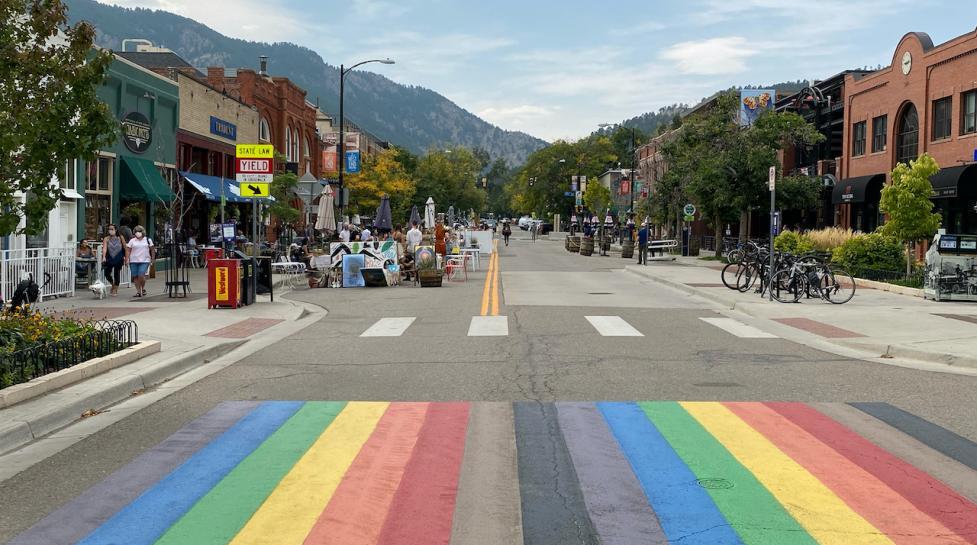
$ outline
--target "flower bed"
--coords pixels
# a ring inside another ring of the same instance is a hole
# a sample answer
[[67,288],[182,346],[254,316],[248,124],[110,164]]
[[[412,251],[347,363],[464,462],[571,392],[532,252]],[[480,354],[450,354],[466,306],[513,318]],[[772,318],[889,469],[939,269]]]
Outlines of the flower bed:
[[88,321],[36,313],[30,314],[10,313],[0,316],[0,388],[18,384],[46,374],[61,370],[94,358],[105,356],[134,344],[138,341],[138,330],[134,321]]

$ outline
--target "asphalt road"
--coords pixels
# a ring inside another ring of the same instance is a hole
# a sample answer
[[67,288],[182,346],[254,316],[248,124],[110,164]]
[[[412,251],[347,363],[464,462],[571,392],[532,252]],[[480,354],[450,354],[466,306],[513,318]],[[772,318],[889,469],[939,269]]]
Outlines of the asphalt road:
[[[508,335],[476,337],[467,335],[473,318],[481,314],[487,262],[465,282],[450,282],[438,290],[405,286],[393,289],[304,290],[288,296],[327,308],[327,318],[123,420],[45,460],[0,485],[0,544],[5,542],[224,401],[299,400],[519,402],[666,400],[736,401],[877,402],[896,407],[977,442],[977,421],[972,402],[977,378],[931,373],[853,360],[814,350],[780,338],[743,338],[702,320],[722,317],[710,304],[622,271],[627,261],[617,257],[585,257],[564,252],[562,242],[533,241],[517,230],[509,246],[499,246],[500,316],[506,316]],[[515,412],[501,412],[515,430],[521,456],[537,449],[566,465],[570,458],[532,440],[558,418],[553,408],[534,413],[517,403]],[[415,318],[403,335],[390,337],[359,336],[383,318]],[[616,316],[640,336],[603,336],[587,317]],[[577,526],[583,543],[593,528]],[[475,403],[472,416],[502,409],[478,409]],[[530,483],[540,475],[521,475],[519,479]]]

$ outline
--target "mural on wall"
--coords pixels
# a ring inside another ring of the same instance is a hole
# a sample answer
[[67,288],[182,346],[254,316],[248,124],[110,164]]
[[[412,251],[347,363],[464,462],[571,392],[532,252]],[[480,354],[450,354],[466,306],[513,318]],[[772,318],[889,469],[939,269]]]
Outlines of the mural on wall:
[[398,245],[395,241],[376,241],[374,242],[351,242],[347,243],[337,242],[332,243],[330,247],[330,255],[332,266],[337,266],[343,262],[343,255],[363,255],[365,260],[365,268],[383,268],[389,260],[397,264],[399,252]]

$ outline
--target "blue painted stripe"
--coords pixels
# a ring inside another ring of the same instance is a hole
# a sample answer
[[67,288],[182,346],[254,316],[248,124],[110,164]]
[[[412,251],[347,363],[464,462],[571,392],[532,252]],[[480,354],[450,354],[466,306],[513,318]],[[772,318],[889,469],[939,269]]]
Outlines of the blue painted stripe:
[[201,450],[81,541],[78,545],[151,545],[205,494],[297,411],[301,408],[303,402],[264,402],[226,432]]
[[636,403],[604,402],[598,406],[627,458],[669,541],[686,545],[743,545],[741,541],[705,490],[697,484],[696,477]]

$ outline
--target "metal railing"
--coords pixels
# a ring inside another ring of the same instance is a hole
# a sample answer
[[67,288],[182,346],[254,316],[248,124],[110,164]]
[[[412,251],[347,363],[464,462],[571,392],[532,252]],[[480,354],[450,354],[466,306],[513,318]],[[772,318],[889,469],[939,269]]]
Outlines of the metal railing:
[[46,248],[7,250],[0,251],[0,292],[5,300],[12,297],[17,286],[25,274],[30,274],[39,285],[45,284],[45,272],[50,276],[50,282],[43,286],[40,295],[41,299],[57,296],[73,295],[75,287],[75,250],[71,247],[64,248]]
[[38,377],[77,365],[94,358],[103,357],[138,343],[138,325],[132,320],[100,320],[88,322],[95,329],[77,335],[8,353],[0,352],[0,388],[29,381]]

